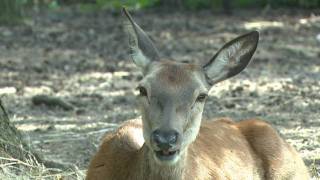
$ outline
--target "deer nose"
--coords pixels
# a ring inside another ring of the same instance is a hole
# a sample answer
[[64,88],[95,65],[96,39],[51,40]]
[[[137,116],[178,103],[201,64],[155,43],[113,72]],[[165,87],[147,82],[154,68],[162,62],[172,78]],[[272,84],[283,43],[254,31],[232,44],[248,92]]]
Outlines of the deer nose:
[[167,150],[171,148],[176,145],[177,141],[178,141],[179,133],[177,131],[173,130],[165,130],[167,131],[160,130],[158,129],[153,132],[151,136],[153,141],[157,146],[159,148],[162,150]]

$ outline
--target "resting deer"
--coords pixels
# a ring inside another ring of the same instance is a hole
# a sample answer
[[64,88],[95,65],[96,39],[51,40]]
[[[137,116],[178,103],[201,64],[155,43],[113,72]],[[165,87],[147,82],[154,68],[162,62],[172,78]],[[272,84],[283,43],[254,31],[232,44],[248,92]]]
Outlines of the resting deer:
[[266,122],[254,119],[237,122],[224,118],[213,121],[202,122],[202,113],[209,89],[215,84],[239,73],[247,66],[257,47],[259,36],[258,32],[254,31],[236,38],[222,47],[210,61],[204,64],[184,63],[161,58],[156,48],[146,34],[134,21],[128,12],[124,9],[124,13],[128,19],[125,27],[128,31],[131,54],[134,63],[142,70],[144,77],[138,86],[139,94],[137,98],[139,102],[143,120],[133,120],[125,122],[114,132],[106,135],[99,150],[92,160],[87,173],[87,180],[99,179],[114,180],[218,180],[226,179],[237,180],[275,179],[280,180],[305,180],[309,178],[307,168],[295,149],[282,139],[276,131]]

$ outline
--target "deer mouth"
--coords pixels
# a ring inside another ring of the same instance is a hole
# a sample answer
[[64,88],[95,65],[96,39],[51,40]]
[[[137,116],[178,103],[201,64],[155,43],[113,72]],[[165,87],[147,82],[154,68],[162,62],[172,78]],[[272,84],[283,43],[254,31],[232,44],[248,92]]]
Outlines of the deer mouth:
[[175,159],[175,157],[179,154],[179,150],[162,150],[158,151],[155,151],[155,153],[157,157],[159,160],[168,161]]

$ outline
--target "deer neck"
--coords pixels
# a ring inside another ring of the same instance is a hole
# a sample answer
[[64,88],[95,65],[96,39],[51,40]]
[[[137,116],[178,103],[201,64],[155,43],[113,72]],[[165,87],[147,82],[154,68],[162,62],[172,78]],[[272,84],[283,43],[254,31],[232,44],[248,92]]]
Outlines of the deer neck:
[[148,146],[144,144],[140,150],[139,156],[140,168],[140,173],[142,174],[143,178],[141,179],[154,179],[179,180],[184,179],[184,175],[186,170],[187,152],[183,153],[180,158],[176,164],[168,166],[169,165],[162,165],[157,162],[156,161],[151,153],[151,152]]

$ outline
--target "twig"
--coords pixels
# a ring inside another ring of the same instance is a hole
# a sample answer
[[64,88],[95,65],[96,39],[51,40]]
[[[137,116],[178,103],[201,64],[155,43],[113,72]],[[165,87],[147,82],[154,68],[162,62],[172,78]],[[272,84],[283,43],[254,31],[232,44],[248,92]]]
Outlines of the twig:
[[24,165],[28,167],[36,168],[37,166],[32,165],[17,159],[10,158],[0,157],[0,161],[1,160],[11,161],[14,162],[18,164]]
[[1,163],[0,168],[2,168],[13,165],[17,165],[19,163],[13,162],[11,162],[9,163],[2,164]]

